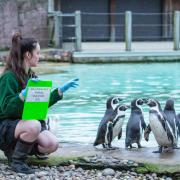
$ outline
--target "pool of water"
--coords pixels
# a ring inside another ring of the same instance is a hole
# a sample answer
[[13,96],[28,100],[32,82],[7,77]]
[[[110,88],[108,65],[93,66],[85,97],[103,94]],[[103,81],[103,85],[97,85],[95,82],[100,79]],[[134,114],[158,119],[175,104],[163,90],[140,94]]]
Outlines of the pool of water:
[[[109,96],[118,95],[123,98],[125,102],[129,104],[132,99],[139,97],[149,97],[158,99],[163,108],[166,100],[170,97],[174,98],[176,112],[180,113],[180,63],[151,63],[143,64],[137,63],[139,64],[97,64],[85,65],[79,64],[55,67],[61,70],[61,74],[51,74],[40,76],[43,79],[49,79],[53,80],[53,86],[56,87],[63,84],[70,79],[76,77],[80,78],[79,82],[80,86],[76,89],[72,89],[65,93],[63,99],[49,109],[49,114],[51,118],[51,130],[58,137],[60,142],[70,144],[74,144],[78,143],[83,144],[92,144],[95,139],[99,123],[105,111],[106,101]],[[113,144],[115,145],[124,147],[125,133],[126,124],[130,115],[130,110],[127,109],[125,121],[123,127],[123,137],[119,140],[114,140]],[[150,140],[148,143],[142,140],[142,145],[147,146],[158,146],[151,133]],[[142,107],[144,112],[145,120],[148,124],[148,107],[144,104]]]

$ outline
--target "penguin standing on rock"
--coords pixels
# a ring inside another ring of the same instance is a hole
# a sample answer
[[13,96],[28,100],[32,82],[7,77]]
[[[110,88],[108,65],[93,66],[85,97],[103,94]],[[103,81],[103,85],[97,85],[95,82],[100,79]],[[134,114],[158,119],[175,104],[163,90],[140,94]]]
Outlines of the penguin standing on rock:
[[171,126],[171,128],[172,128],[175,139],[175,141],[173,147],[173,148],[177,149],[178,147],[178,133],[179,135],[178,130],[179,132],[178,128],[178,124],[175,110],[174,105],[174,100],[170,98],[170,99],[167,100],[163,111],[167,118],[167,120]]
[[97,134],[95,142],[94,141],[94,146],[96,146],[100,144],[102,144],[103,148],[112,148],[111,145],[112,140],[113,136],[113,120],[117,118],[116,116],[118,111],[117,105],[118,107],[119,101],[122,101],[123,100],[118,97],[111,97],[107,100],[106,105],[106,110],[104,115],[99,125]]
[[167,117],[165,113],[163,112],[159,102],[157,100],[153,99],[148,99],[146,103],[150,108],[149,113],[149,124],[144,133],[144,136],[146,140],[148,140],[149,134],[151,131],[151,129],[157,142],[159,146],[159,150],[158,151],[154,151],[154,153],[161,153],[163,149],[164,148],[173,147],[173,146],[176,141],[176,137],[174,136],[173,129],[167,119]]
[[143,106],[144,100],[140,98],[139,99],[135,99],[132,101],[131,102],[131,112],[130,117],[127,124],[126,131],[125,147],[128,148],[130,145],[130,148],[132,148],[132,144],[135,143],[137,143],[139,149],[140,148],[142,147],[140,143],[142,135],[142,130],[145,130],[146,126],[144,119],[143,113],[141,107],[142,104]]

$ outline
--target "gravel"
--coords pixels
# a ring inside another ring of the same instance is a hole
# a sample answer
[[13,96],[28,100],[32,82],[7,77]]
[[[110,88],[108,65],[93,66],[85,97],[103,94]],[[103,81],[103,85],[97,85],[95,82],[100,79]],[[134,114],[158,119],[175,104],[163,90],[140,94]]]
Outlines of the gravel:
[[13,172],[9,166],[1,163],[0,166],[0,179],[3,180],[22,180],[20,179],[27,180],[172,180],[172,178],[164,175],[160,176],[159,177],[156,173],[144,174],[139,174],[135,172],[131,171],[124,171],[126,170],[120,171],[109,168],[106,168],[102,170],[93,169],[89,170],[85,170],[79,167],[77,167],[73,164],[72,164],[68,166],[54,166],[50,167],[46,166],[47,167],[30,166],[36,171],[35,174],[26,175],[21,173],[17,173]]

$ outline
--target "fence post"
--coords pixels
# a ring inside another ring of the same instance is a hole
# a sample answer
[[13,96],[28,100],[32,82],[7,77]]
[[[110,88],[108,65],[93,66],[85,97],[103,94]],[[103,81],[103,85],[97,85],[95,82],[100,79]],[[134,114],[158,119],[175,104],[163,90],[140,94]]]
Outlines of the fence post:
[[62,14],[62,13],[63,12],[59,11],[59,47],[62,48],[63,44],[63,30],[62,25],[63,27],[62,16],[63,18]]
[[49,13],[54,11],[54,0],[48,0],[48,11]]
[[55,27],[54,36],[55,47],[60,48],[62,47],[62,13],[60,12],[54,12]]
[[77,51],[81,51],[81,44],[82,40],[81,27],[81,12],[79,11],[75,11],[75,50]]
[[126,51],[131,51],[132,34],[132,15],[131,11],[126,11],[125,14],[125,47]]
[[179,50],[179,46],[180,36],[180,28],[179,30],[180,26],[180,12],[179,11],[175,11],[174,14],[174,50]]

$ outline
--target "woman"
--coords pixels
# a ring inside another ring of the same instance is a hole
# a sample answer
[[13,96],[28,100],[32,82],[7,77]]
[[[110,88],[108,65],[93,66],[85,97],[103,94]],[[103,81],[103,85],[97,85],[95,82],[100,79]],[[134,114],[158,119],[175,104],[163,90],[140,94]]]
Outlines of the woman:
[[[29,154],[48,154],[53,152],[57,150],[59,142],[57,138],[51,132],[46,129],[45,121],[32,120],[26,121],[21,120],[22,116],[24,101],[26,94],[27,89],[26,88],[27,83],[30,78],[34,79],[38,77],[35,74],[31,69],[31,67],[36,67],[38,63],[39,59],[40,51],[40,45],[35,39],[31,38],[22,38],[20,34],[17,33],[12,36],[12,47],[10,51],[10,54],[5,67],[4,72],[0,78],[0,147],[4,152],[8,159],[8,162],[14,171],[21,173],[29,174],[34,172],[25,162]],[[63,93],[72,87],[76,87],[78,79],[75,79],[68,82],[64,85],[52,91],[50,98],[49,106],[51,106],[63,98]]]

